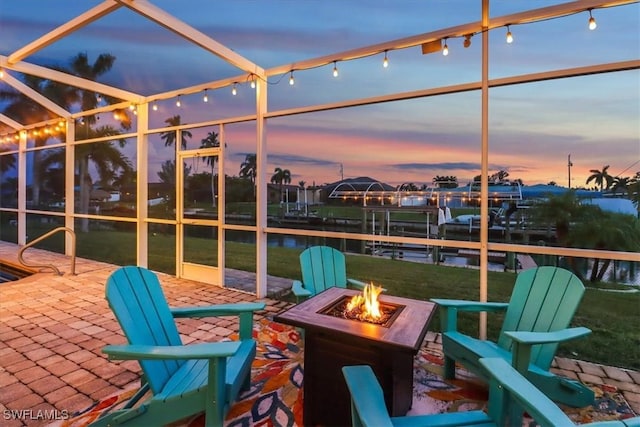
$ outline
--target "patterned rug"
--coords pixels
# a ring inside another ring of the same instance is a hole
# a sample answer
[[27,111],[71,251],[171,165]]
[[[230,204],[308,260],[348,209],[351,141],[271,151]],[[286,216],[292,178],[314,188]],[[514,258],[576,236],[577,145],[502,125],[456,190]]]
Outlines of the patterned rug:
[[[252,383],[250,389],[242,394],[227,416],[225,427],[287,427],[302,426],[303,376],[303,345],[299,332],[294,328],[264,319],[256,323],[254,335],[258,343],[257,355],[252,367]],[[413,406],[408,415],[485,409],[488,393],[486,386],[460,368],[457,372],[458,379],[449,381],[442,380],[442,353],[423,348],[414,359],[414,387]],[[576,424],[605,420],[624,419],[635,415],[625,400],[614,386],[592,386],[596,394],[596,402],[594,406],[579,409],[563,408]],[[84,427],[101,414],[121,406],[136,390],[129,390],[105,399],[84,410],[58,426],[65,427]],[[204,425],[204,416],[200,415],[176,424],[171,427],[198,427]],[[527,419],[524,426],[533,427],[535,423]]]
[[[460,367],[456,367],[456,380],[443,380],[443,357],[441,352],[423,348],[414,359],[414,384],[412,409],[407,413],[410,415],[478,410],[487,410],[488,389],[486,385]],[[576,424],[584,424],[596,421],[618,420],[632,417],[636,415],[622,395],[615,386],[587,384],[595,393],[595,400],[594,405],[582,408],[576,408],[560,405],[563,410],[572,420]],[[530,418],[525,415],[523,427],[534,427],[538,425]]]

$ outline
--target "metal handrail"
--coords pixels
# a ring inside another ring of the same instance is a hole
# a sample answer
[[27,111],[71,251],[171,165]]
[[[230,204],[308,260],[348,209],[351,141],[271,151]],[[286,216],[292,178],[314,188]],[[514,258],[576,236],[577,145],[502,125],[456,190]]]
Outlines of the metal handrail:
[[50,268],[58,275],[63,275],[55,265],[49,264],[29,264],[23,260],[23,252],[28,248],[43,240],[60,231],[66,231],[71,235],[72,241],[71,268],[71,274],[75,276],[76,242],[76,236],[74,231],[67,227],[58,227],[48,232],[27,244],[20,249],[18,253],[18,261],[24,266],[31,268]]

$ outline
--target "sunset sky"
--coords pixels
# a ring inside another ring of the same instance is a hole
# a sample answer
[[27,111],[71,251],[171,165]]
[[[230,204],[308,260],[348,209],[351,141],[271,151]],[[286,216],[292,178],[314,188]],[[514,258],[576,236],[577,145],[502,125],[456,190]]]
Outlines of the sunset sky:
[[[406,182],[430,183],[435,175],[454,175],[462,185],[480,173],[480,92],[465,93],[272,119],[267,124],[269,158],[268,177],[276,166],[291,170],[294,183],[321,184],[349,177],[368,176],[396,185]],[[573,162],[571,186],[584,186],[590,170],[609,165],[610,175],[633,176],[640,168],[640,71],[631,71],[491,89],[489,114],[490,172],[503,169],[528,184],[553,182],[568,185],[568,154]],[[151,2],[265,69],[295,62],[476,21],[481,19],[481,0],[313,0],[157,1]],[[40,65],[64,64],[78,52],[86,52],[92,62],[101,53],[112,53],[117,59],[113,68],[100,81],[146,96],[242,74],[218,58],[127,9],[122,8],[25,59]],[[468,49],[462,47],[462,37],[448,40],[450,53],[446,58],[439,53],[421,55],[420,46],[388,52],[389,68],[382,68],[383,53],[351,61],[338,61],[339,77],[332,77],[333,63],[313,70],[295,71],[296,85],[288,85],[289,74],[269,78],[269,111],[480,81],[481,34],[475,34]],[[490,31],[490,79],[640,58],[640,4],[626,6],[592,11],[599,27],[591,32],[587,27],[588,13],[511,27],[515,40],[511,45],[504,42],[506,28]],[[0,54],[7,55],[101,2],[54,2],[39,0],[0,0]],[[179,113],[185,123],[255,113],[254,96],[246,81],[238,81],[238,95],[232,96],[229,88],[209,92],[211,101],[204,105],[199,94],[184,98],[179,110],[171,99],[161,103],[159,112],[152,112],[151,127],[161,127],[166,118]],[[240,123],[226,128],[228,175],[236,174],[245,155],[256,151],[253,125]],[[496,0],[491,2],[491,16],[500,16],[557,3],[552,1]],[[195,141],[203,137],[194,131]]]

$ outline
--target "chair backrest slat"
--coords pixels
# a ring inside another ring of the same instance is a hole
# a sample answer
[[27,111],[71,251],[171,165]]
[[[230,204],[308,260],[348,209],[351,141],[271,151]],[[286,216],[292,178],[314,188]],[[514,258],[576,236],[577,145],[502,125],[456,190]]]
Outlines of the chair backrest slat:
[[[520,272],[517,277],[498,341],[500,347],[511,350],[512,341],[502,333],[506,331],[526,331],[545,332],[556,331],[568,327],[576,311],[584,293],[584,287],[581,281],[570,271],[557,267],[543,266]],[[531,362],[545,370],[549,369],[557,349],[558,343],[533,346]]]
[[[152,345],[182,345],[181,339],[163,292],[156,275],[150,271],[136,266],[127,266],[118,269],[108,278],[106,286],[106,298],[127,339],[129,344]],[[160,391],[166,382],[184,361],[141,360],[140,363],[146,379],[154,393]]]
[[300,263],[303,282],[306,288],[310,290],[314,295],[331,287],[340,287],[345,288],[347,284],[345,258],[344,254],[336,249],[325,246],[314,246],[306,249],[300,254]]

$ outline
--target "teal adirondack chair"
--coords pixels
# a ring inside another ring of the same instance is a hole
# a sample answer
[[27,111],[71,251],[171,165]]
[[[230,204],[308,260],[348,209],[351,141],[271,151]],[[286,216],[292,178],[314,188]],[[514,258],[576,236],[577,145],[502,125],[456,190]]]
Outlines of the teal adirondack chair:
[[314,246],[306,249],[300,254],[300,264],[302,276],[302,281],[296,280],[293,281],[292,290],[298,302],[323,291],[331,287],[338,287],[345,288],[349,285],[358,289],[363,289],[366,284],[358,280],[347,278],[345,257],[343,253],[336,249],[325,246]]
[[[574,427],[575,425],[562,410],[522,376],[502,358],[483,358],[478,361],[491,378],[487,413],[480,410],[396,417],[390,417],[386,408],[383,391],[370,366],[364,365],[343,367],[342,371],[351,397],[351,414],[353,427],[426,427],[499,426],[521,426],[524,410],[542,427]],[[584,425],[592,427],[639,426],[640,416],[626,420],[597,422]]]
[[[439,299],[431,299],[439,305],[442,326],[445,378],[455,378],[455,361],[459,362],[470,371],[489,382],[489,377],[478,361],[484,357],[500,357],[509,362],[532,383],[554,401],[575,407],[582,407],[593,404],[594,392],[584,384],[550,373],[550,367],[560,343],[590,334],[590,330],[583,327],[568,328],[584,292],[584,286],[574,274],[562,268],[543,266],[519,272],[509,303],[502,303]],[[494,312],[506,310],[501,331],[497,342],[476,339],[457,331],[457,312]]]
[[[106,298],[128,341],[129,345],[108,345],[103,350],[112,360],[138,360],[142,368],[145,385],[126,405],[123,409],[114,411],[95,421],[91,426],[161,426],[205,411],[205,426],[222,426],[225,415],[241,390],[249,387],[251,366],[256,354],[256,344],[252,337],[253,311],[264,309],[265,303],[222,304],[213,306],[169,308],[156,274],[149,270],[134,266],[127,266],[118,269],[109,277],[106,286]],[[239,341],[234,341],[183,345],[174,318],[199,318],[213,316],[239,316]],[[136,405],[144,396],[145,400]]]

